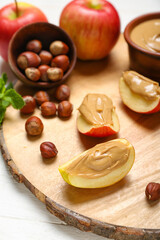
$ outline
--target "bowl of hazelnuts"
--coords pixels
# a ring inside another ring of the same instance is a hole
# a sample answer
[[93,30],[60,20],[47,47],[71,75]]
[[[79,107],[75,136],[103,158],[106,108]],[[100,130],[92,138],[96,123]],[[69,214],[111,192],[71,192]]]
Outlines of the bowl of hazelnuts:
[[74,43],[65,31],[59,27],[49,23],[43,22],[39,22],[37,23],[29,24],[23,27],[15,33],[11,40],[9,45],[8,58],[9,64],[12,70],[15,74],[19,80],[30,86],[40,88],[51,88],[57,86],[61,84],[65,81],[72,71],[75,65],[76,61],[76,49]]

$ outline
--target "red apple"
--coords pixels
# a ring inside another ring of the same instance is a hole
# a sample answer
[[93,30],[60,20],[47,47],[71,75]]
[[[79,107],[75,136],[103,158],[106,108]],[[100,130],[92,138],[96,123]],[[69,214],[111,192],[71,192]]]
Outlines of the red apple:
[[16,5],[13,3],[3,7],[0,11],[0,54],[7,62],[8,58],[8,48],[9,42],[13,34],[20,28],[30,23],[37,22],[47,22],[47,18],[46,17],[42,11],[36,7],[32,5],[27,3],[19,2],[18,5],[18,11],[19,13],[17,17],[16,9]]
[[[152,100],[150,100],[141,95],[137,93],[132,91],[130,87],[126,82],[123,76],[120,79],[119,85],[120,93],[123,103],[129,108],[133,111],[140,113],[147,114],[155,113],[160,111],[160,98],[159,91],[160,93],[160,88],[157,82],[152,81],[151,83],[156,84],[157,86],[157,96]],[[131,71],[130,71],[136,74],[138,73]],[[138,74],[138,75],[143,77],[142,75]]]
[[63,10],[60,17],[60,25],[70,36],[76,45],[78,58],[82,60],[94,60],[101,59],[107,56],[115,44],[118,38],[120,31],[120,21],[119,16],[115,8],[110,3],[105,0],[74,0],[69,3]]

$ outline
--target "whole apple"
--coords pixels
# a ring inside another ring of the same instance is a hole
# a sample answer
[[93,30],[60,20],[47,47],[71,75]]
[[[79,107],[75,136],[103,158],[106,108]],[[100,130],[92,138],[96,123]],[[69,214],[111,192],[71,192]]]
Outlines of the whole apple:
[[61,14],[60,19],[60,25],[70,36],[76,45],[78,58],[82,60],[96,60],[101,59],[107,56],[115,44],[118,38],[120,31],[120,21],[119,16],[115,8],[108,1],[104,0],[73,0],[64,8]]
[[42,11],[36,7],[30,4],[22,2],[18,2],[18,15],[17,17],[16,6],[14,3],[7,5],[0,9],[0,54],[6,62],[8,59],[8,48],[9,42],[13,34],[20,28],[30,23],[37,22],[46,22],[48,21],[46,17]]

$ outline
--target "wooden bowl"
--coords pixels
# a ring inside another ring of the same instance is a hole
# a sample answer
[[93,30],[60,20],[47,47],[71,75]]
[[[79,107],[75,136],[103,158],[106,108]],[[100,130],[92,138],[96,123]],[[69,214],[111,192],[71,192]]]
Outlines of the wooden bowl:
[[151,13],[140,16],[134,19],[130,22],[128,24],[125,29],[124,34],[125,39],[128,44],[130,63],[130,68],[140,73],[145,76],[158,81],[160,82],[160,53],[156,52],[152,52],[148,50],[144,49],[133,42],[130,37],[132,30],[139,24],[145,21],[153,19],[160,19],[160,12],[156,12],[158,13]]
[[[8,58],[9,64],[12,70],[15,74],[19,80],[32,87],[41,88],[51,88],[61,84],[65,81],[72,71],[75,65],[76,61],[76,50],[75,46],[73,42],[66,32],[59,27],[49,23],[43,22],[39,22],[37,23],[29,24],[25,26],[16,32],[12,38],[9,45]],[[33,40],[33,39],[37,39],[41,41],[44,50],[49,50],[49,44],[55,40],[60,40],[64,42],[68,45],[69,49],[69,51],[68,56],[70,60],[70,64],[69,68],[60,81],[52,82],[41,82],[43,81],[34,82],[28,79],[23,72],[23,71],[18,68],[17,63],[17,58],[19,54],[25,51],[25,48],[28,41]]]

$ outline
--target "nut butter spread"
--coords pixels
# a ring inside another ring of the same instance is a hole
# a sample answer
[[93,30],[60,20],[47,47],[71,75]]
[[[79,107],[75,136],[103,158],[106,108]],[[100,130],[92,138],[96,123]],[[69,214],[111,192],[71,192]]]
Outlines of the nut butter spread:
[[155,52],[160,53],[160,19],[153,19],[151,20],[145,21],[136,26],[132,31],[130,36],[132,41],[141,47],[148,50]]
[[160,88],[158,82],[153,81],[148,78],[144,77],[144,76],[137,73],[138,72],[131,71],[127,71],[123,73],[123,77],[125,81],[131,90],[136,93],[139,94],[145,98],[149,100],[155,100],[160,94]]
[[96,178],[101,177],[108,174],[114,170],[121,167],[122,166],[127,162],[129,154],[129,148],[125,143],[118,141],[110,141],[112,142],[108,142],[99,144],[80,155],[78,159],[74,161],[66,168],[66,172],[67,172],[72,175],[77,175],[82,177],[91,178]]
[[112,112],[114,108],[112,101],[110,98],[103,94],[89,94],[87,95],[86,95],[83,101],[78,110],[86,121],[93,125],[101,125],[99,126],[107,125],[111,125],[113,124],[112,119]]

